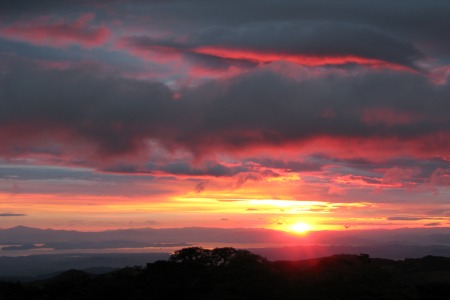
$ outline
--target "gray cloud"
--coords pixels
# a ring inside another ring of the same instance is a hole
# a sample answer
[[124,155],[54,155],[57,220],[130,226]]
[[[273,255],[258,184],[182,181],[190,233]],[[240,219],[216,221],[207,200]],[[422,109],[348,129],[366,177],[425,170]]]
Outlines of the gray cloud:
[[26,214],[12,213],[0,213],[0,217],[18,217],[27,216]]
[[[16,63],[5,66],[0,79],[0,120],[2,140],[7,141],[1,145],[0,152],[7,156],[57,144],[60,151],[75,150],[94,146],[95,151],[102,155],[116,155],[135,152],[145,148],[147,139],[157,140],[167,148],[184,148],[197,155],[207,153],[219,147],[224,151],[232,151],[258,145],[281,145],[292,142],[304,142],[319,136],[326,136],[338,139],[357,138],[364,140],[372,138],[405,141],[417,141],[414,151],[440,153],[448,153],[449,143],[448,97],[450,93],[449,85],[434,86],[425,77],[415,74],[388,72],[367,72],[356,76],[338,77],[331,75],[325,77],[298,81],[267,71],[256,71],[229,79],[225,90],[220,82],[210,82],[197,87],[181,89],[181,100],[174,100],[170,89],[162,83],[140,81],[105,75],[82,69],[72,69],[60,71],[42,70],[31,64]],[[364,120],[362,111],[381,108],[397,113],[415,116],[403,123],[369,123]],[[333,118],[323,118],[324,110],[333,110]],[[431,142],[425,145],[420,140],[427,137]]]
[[[167,32],[178,32],[182,36],[190,36],[193,31],[199,34],[199,30],[215,30],[214,28],[226,28],[222,34],[209,36],[212,40],[257,45],[264,47],[270,46],[269,41],[281,42],[281,46],[290,49],[301,49],[305,51],[329,51],[325,46],[333,42],[331,49],[344,53],[350,50],[372,57],[383,57],[388,60],[410,64],[412,59],[417,58],[419,48],[434,54],[449,54],[450,44],[448,40],[448,28],[441,24],[447,24],[450,6],[447,0],[435,0],[432,5],[421,0],[399,1],[381,0],[376,2],[372,1],[346,0],[342,1],[318,0],[265,0],[229,1],[213,0],[163,1],[159,0],[149,1],[136,0],[132,1],[91,1],[79,0],[62,2],[53,0],[35,1],[26,0],[22,1],[1,1],[0,10],[6,18],[17,18],[26,15],[33,15],[94,11],[107,22],[111,14],[120,13],[125,26],[157,29]],[[302,38],[305,42],[300,42],[297,38]],[[300,27],[294,24],[305,24]],[[284,30],[279,29],[284,26]]]
[[[414,61],[422,56],[412,45],[394,38],[372,27],[338,22],[282,22],[278,23],[269,23],[255,24],[234,28],[223,28],[211,30],[203,35],[197,35],[196,45],[215,45],[273,53],[284,53],[290,55],[300,54],[311,55],[338,55],[343,56],[350,55],[382,60],[412,66]],[[382,43],[383,47],[377,47]]]
[[289,161],[267,158],[254,158],[247,161],[253,162],[265,167],[283,169],[293,172],[309,172],[320,171],[325,164],[325,162],[316,161],[312,159],[308,158],[303,161],[299,161],[289,160]]
[[214,55],[201,55],[193,52],[195,48],[204,46],[209,47],[213,46],[228,49],[246,50],[263,54],[325,56],[354,56],[380,60],[416,68],[415,61],[421,57],[421,53],[410,44],[369,26],[335,22],[281,22],[275,23],[266,22],[234,27],[210,28],[194,35],[185,43],[177,42],[176,38],[160,40],[143,36],[130,37],[124,40],[127,45],[141,50],[169,52],[173,52],[185,55],[192,60],[218,66],[219,61],[222,65],[238,63],[232,60],[214,59]]
[[[70,11],[71,17],[90,12],[95,12],[95,22],[109,27],[115,38],[124,42],[126,47],[145,49],[170,49],[197,66],[226,71],[231,66],[253,70],[226,80],[211,81],[195,87],[180,87],[180,100],[175,100],[166,76],[160,82],[126,79],[109,71],[86,64],[54,70],[45,69],[34,61],[21,58],[28,56],[38,60],[81,61],[87,57],[114,66],[116,71],[127,64],[126,72],[146,70],[133,65],[157,64],[126,57],[116,49],[96,49],[88,54],[78,49],[46,49],[3,40],[0,56],[0,139],[0,156],[7,158],[31,153],[48,154],[63,159],[67,154],[79,158],[81,166],[93,164],[101,170],[124,173],[161,173],[194,176],[241,176],[243,181],[248,173],[257,177],[249,164],[254,163],[264,167],[299,172],[328,171],[323,167],[333,165],[332,171],[343,175],[352,174],[374,184],[379,184],[380,170],[396,166],[400,168],[416,167],[422,171],[413,182],[422,183],[428,180],[433,186],[448,187],[446,162],[437,158],[449,152],[449,84],[436,85],[430,82],[427,74],[372,70],[348,66],[343,77],[339,71],[317,77],[306,72],[300,81],[269,71],[270,67],[239,59],[226,59],[209,54],[193,53],[194,48],[204,46],[225,47],[269,53],[325,55],[356,55],[416,68],[426,59],[432,58],[439,63],[448,43],[448,31],[445,27],[450,9],[449,1],[435,1],[432,6],[422,1],[408,1],[408,9],[397,1],[313,1],[263,0],[233,1],[199,0],[177,1],[102,1],[101,5],[92,5],[92,1],[72,1],[65,6],[59,1],[1,1],[0,10],[6,13],[10,22],[43,15],[63,16]],[[332,146],[321,149],[322,157],[312,156],[286,161],[258,157],[248,158],[237,167],[213,162],[214,154],[244,152],[263,146],[282,147],[294,145],[299,150],[320,138],[376,144],[371,154],[359,152],[362,157],[354,160],[336,159]],[[10,171],[0,175],[4,179],[10,174],[26,179],[56,178],[63,176],[74,178],[86,178],[94,175],[54,170],[46,174],[38,169]],[[147,153],[154,150],[152,142],[170,152],[181,150],[190,153],[189,158],[156,163]],[[375,163],[370,156],[389,151],[389,145],[398,149],[398,144],[405,145],[404,161],[394,158]],[[112,18],[115,12],[121,12],[121,31],[116,30]],[[191,166],[191,158],[203,158],[202,163]],[[127,36],[130,28],[135,28],[138,36]],[[123,157],[121,161],[107,162],[111,157]],[[128,161],[131,156],[139,158],[139,162]],[[169,80],[182,75],[174,74]]]
[[[155,1],[150,4],[133,6],[128,4],[127,9],[147,16],[150,24],[169,29],[177,28],[188,31],[202,29],[206,27],[221,26],[228,27],[245,25],[260,22],[274,22],[327,21],[331,23],[347,23],[357,26],[361,25],[373,27],[385,34],[389,33],[402,36],[406,39],[422,45],[426,42],[426,47],[448,53],[450,49],[448,39],[448,28],[441,25],[447,23],[450,6],[449,2],[444,0],[435,0],[432,5],[420,0],[404,1],[391,1],[387,0],[373,1],[346,0],[337,2],[328,0],[301,0],[297,1],[283,0],[252,0],[246,1],[194,0],[192,1]],[[378,49],[383,48],[385,44],[373,45]]]
[[65,178],[78,179],[82,179],[91,178],[94,176],[92,171],[86,169],[76,168],[50,167],[34,166],[0,165],[0,179],[8,179],[13,178],[19,180],[36,180],[59,179]]

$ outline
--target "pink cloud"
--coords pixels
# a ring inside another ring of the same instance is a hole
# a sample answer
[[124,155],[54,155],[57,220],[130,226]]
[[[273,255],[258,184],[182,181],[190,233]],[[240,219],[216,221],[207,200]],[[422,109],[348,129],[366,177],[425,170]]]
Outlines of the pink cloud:
[[446,65],[444,66],[440,66],[435,68],[431,70],[430,77],[433,83],[440,85],[443,85],[447,83],[449,77],[450,71],[450,65]]
[[420,168],[414,167],[408,167],[404,168],[398,167],[394,167],[389,169],[385,172],[383,177],[383,181],[387,183],[395,183],[402,182],[405,180],[411,179],[420,174],[421,171]]
[[450,186],[450,169],[439,168],[435,170],[431,176],[431,177],[430,181],[432,185],[441,186]]
[[139,42],[139,38],[121,38],[115,46],[116,50],[124,50],[130,54],[146,62],[150,62],[162,66],[160,72],[154,77],[173,77],[174,73],[178,74],[178,78],[174,82],[174,87],[193,86],[205,78],[227,78],[235,76],[249,69],[238,64],[226,63],[220,68],[196,61],[191,60],[193,54],[190,49],[181,47],[166,45],[160,45],[151,41],[147,44]]
[[82,14],[76,21],[67,20],[59,18],[43,17],[31,20],[22,20],[0,29],[0,35],[5,38],[15,40],[27,42],[32,44],[59,47],[63,47],[71,45],[79,45],[83,47],[90,48],[102,45],[106,42],[110,34],[109,29],[104,26],[93,26],[90,24],[96,16],[91,13]]
[[332,185],[328,190],[328,194],[333,195],[344,195],[346,194],[346,190],[344,188],[337,186]]
[[[255,156],[265,153],[269,153],[272,155],[294,157],[300,149],[304,155],[310,155],[316,153],[321,153],[343,159],[350,159],[356,157],[364,158],[374,162],[381,162],[393,157],[408,156],[425,159],[431,156],[445,157],[439,154],[449,153],[450,149],[450,134],[443,132],[406,139],[400,139],[396,137],[344,137],[320,136],[313,136],[297,140],[279,140],[283,147],[269,141],[256,141],[245,148],[227,148],[228,152],[238,157]],[[223,144],[202,144],[202,154],[212,153],[220,150]],[[234,134],[237,135],[238,131]]]
[[182,56],[184,51],[175,47],[155,44],[145,45],[138,44],[131,38],[124,38],[119,40],[115,46],[116,50],[124,50],[128,51],[131,55],[135,56],[145,61],[150,61],[158,63],[169,63],[173,64],[175,63],[180,64],[182,60]]

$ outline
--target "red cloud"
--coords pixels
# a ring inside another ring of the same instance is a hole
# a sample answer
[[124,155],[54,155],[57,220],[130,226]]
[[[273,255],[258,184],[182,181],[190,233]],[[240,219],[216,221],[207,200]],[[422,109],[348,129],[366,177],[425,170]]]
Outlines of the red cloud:
[[282,60],[292,62],[300,65],[307,66],[339,65],[350,64],[350,63],[370,66],[376,68],[386,68],[403,71],[414,71],[409,68],[401,65],[387,62],[382,60],[369,58],[353,55],[312,55],[283,53],[269,52],[263,52],[256,50],[239,49],[220,47],[203,46],[191,50],[195,53],[213,56],[228,59],[244,60],[257,63],[268,63]]
[[58,47],[62,47],[70,45],[80,45],[87,48],[94,47],[104,44],[111,32],[104,26],[93,27],[89,24],[96,16],[91,13],[82,14],[76,21],[71,21],[59,19],[53,20],[49,17],[35,19],[30,21],[24,21],[16,22],[9,26],[0,29],[0,35],[5,38],[15,40],[27,42],[32,44]]

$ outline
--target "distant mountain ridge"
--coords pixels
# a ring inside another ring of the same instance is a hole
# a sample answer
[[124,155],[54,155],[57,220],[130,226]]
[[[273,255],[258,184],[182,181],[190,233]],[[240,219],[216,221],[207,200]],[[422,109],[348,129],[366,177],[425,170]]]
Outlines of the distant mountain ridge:
[[297,235],[281,231],[259,228],[216,228],[200,227],[166,228],[157,229],[152,228],[123,229],[94,232],[86,232],[70,230],[41,229],[23,226],[18,226],[0,230],[0,244],[27,244],[50,243],[75,243],[88,242],[97,243],[115,241],[122,241],[148,243],[175,243],[210,242],[237,243],[302,243],[360,245],[381,244],[446,245],[450,246],[450,228],[409,228],[388,230],[384,229],[374,230],[359,230],[321,231],[311,232],[305,235]]
[[23,226],[19,226],[6,229],[0,229],[0,244],[25,244],[40,243],[69,242],[73,243],[80,242],[93,242],[116,241],[120,240],[124,241],[158,243],[174,243],[197,242],[223,242],[238,243],[242,242],[253,243],[276,242],[285,242],[296,238],[294,235],[279,231],[267,229],[241,228],[217,228],[195,227],[154,229],[154,228],[123,229],[94,232],[86,232],[67,230],[41,229]]

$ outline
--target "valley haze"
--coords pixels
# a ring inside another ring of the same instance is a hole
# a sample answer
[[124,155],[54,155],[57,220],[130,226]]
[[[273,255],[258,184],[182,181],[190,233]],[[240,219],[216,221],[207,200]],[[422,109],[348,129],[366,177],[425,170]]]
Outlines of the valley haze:
[[353,230],[308,232],[302,235],[266,229],[248,228],[171,228],[159,229],[147,228],[112,230],[96,232],[85,232],[69,230],[40,229],[20,226],[0,230],[0,278],[17,278],[43,276],[70,269],[109,268],[113,269],[133,265],[144,265],[149,262],[168,258],[174,251],[191,246],[213,248],[231,246],[235,248],[248,249],[271,260],[299,260],[324,257],[336,254],[368,254],[372,257],[394,259],[419,258],[429,255],[450,257],[450,228],[408,228],[389,230]]

